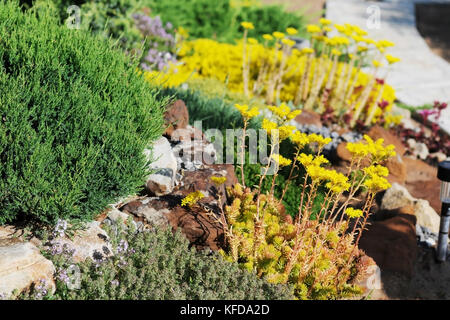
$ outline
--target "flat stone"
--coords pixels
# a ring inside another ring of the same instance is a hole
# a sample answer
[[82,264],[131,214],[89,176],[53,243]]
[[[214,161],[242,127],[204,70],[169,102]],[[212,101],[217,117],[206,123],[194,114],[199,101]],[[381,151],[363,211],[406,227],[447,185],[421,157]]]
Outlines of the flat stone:
[[322,126],[321,118],[320,114],[319,114],[315,112],[306,110],[302,110],[302,111],[295,119],[296,122],[302,125],[313,125],[319,128],[323,127]]
[[80,262],[90,258],[93,260],[98,260],[113,255],[113,250],[106,231],[100,228],[100,222],[96,221],[88,222],[84,230],[78,230],[71,240],[66,236],[62,237],[58,237],[51,241],[51,245],[58,245],[63,246],[66,244],[70,249],[74,250],[73,259],[74,262]]
[[53,263],[40,254],[39,249],[34,245],[28,242],[21,242],[5,246],[0,246],[0,293],[9,298],[15,289],[19,292],[29,288],[34,283],[38,283],[44,279],[53,293],[55,289],[55,285],[53,281],[53,275],[55,271]]

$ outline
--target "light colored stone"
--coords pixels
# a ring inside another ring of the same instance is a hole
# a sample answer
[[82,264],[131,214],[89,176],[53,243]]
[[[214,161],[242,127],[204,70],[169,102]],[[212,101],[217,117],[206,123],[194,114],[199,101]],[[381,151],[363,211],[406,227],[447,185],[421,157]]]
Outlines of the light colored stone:
[[125,223],[127,220],[129,216],[129,215],[121,211],[116,208],[112,208],[112,210],[107,214],[107,218],[112,221],[116,223]]
[[100,226],[100,222],[96,221],[92,221],[87,224],[84,230],[78,230],[75,234],[72,239],[67,238],[67,236],[62,237],[58,237],[52,241],[53,246],[57,244],[62,245],[67,244],[69,248],[75,250],[73,257],[74,262],[78,262],[86,260],[88,257],[94,260],[100,257],[107,257],[113,255],[112,247],[109,242],[109,238],[106,232]]
[[164,137],[162,137],[153,144],[151,149],[145,150],[145,153],[149,159],[153,160],[149,168],[155,171],[147,178],[146,186],[148,191],[158,196],[164,195],[169,193],[172,191],[175,184],[175,180],[177,171],[177,159],[176,159],[169,141]]
[[428,157],[429,153],[428,147],[424,143],[420,142],[421,143],[417,143],[415,147],[414,154],[416,154],[420,159],[424,160]]
[[383,197],[381,205],[381,209],[386,210],[392,210],[406,206],[414,206],[415,198],[412,197],[406,188],[397,183],[393,183],[391,188],[386,191]]
[[430,205],[428,201],[419,199],[416,202],[414,206],[415,214],[417,219],[417,223],[421,225],[426,227],[435,233],[439,233],[440,220],[440,216],[436,212]]
[[168,209],[162,209],[158,210],[154,208],[145,206],[140,212],[144,217],[147,223],[151,224],[154,226],[164,226],[168,225],[168,220],[165,215],[171,211]]
[[410,149],[414,149],[416,147],[417,143],[417,141],[416,140],[412,138],[408,138],[407,141],[407,143]]
[[15,232],[15,231],[14,227],[10,226],[0,226],[0,240],[5,239],[7,239],[13,236]]
[[213,144],[208,142],[204,140],[196,140],[188,141],[184,140],[177,144],[173,149],[174,154],[178,163],[179,168],[186,170],[191,171],[203,168],[205,164],[213,164],[217,158],[216,151]]
[[436,159],[439,163],[440,162],[444,161],[448,159],[445,153],[438,151],[440,152],[431,153],[430,156],[432,159]]
[[33,284],[45,280],[48,285],[51,292],[54,292],[55,286],[53,280],[53,276],[55,269],[53,263],[40,254],[39,248],[28,242],[20,242],[10,245],[4,246],[0,246],[0,294],[6,295],[6,298],[10,297],[14,290],[20,292],[28,288]]
[[397,183],[393,183],[391,188],[387,190],[383,197],[381,205],[381,209],[392,210],[406,206],[413,206],[415,215],[417,219],[417,223],[422,226],[425,226],[433,232],[438,233],[439,229],[440,220],[439,216],[433,208],[432,208],[427,200],[417,199],[411,196],[411,195],[406,188]]

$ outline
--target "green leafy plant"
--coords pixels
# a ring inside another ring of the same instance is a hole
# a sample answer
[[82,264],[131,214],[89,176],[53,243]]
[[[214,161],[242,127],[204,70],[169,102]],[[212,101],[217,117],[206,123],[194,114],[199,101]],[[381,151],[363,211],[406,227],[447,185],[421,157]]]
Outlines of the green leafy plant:
[[108,229],[114,251],[114,257],[95,260],[89,259],[76,265],[80,268],[80,289],[71,290],[69,284],[73,279],[70,273],[70,266],[74,263],[71,259],[71,251],[66,248],[58,251],[58,254],[51,254],[51,250],[46,254],[54,263],[57,271],[55,275],[57,287],[56,292],[52,295],[46,290],[36,285],[29,291],[22,294],[21,299],[100,299],[104,300],[115,299],[137,299],[141,300],[180,299],[196,300],[201,299],[293,299],[292,288],[285,285],[273,285],[240,268],[236,264],[225,261],[218,253],[199,252],[194,248],[188,248],[189,242],[179,231],[174,234],[167,228],[153,229],[149,231],[137,232],[129,220],[129,229],[124,229],[119,226]]
[[58,218],[91,218],[118,197],[134,193],[142,185],[147,174],[146,159],[142,150],[161,134],[163,123],[163,107],[166,102],[155,99],[155,93],[136,71],[137,66],[108,42],[81,30],[70,29],[60,25],[53,10],[48,5],[22,12],[17,1],[2,1],[0,8],[0,99],[0,156],[2,163],[0,170],[0,224],[22,218],[54,223]]

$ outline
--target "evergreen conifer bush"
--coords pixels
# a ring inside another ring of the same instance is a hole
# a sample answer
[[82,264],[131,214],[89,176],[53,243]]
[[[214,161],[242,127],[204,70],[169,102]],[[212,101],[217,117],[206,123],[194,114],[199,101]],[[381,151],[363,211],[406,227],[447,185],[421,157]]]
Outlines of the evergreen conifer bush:
[[0,224],[22,218],[51,223],[58,218],[90,218],[100,210],[120,196],[135,192],[145,179],[147,161],[143,153],[144,148],[161,134],[163,123],[163,106],[166,102],[156,100],[155,93],[138,73],[135,64],[109,42],[81,30],[71,29],[59,24],[57,14],[50,9],[40,6],[38,10],[32,9],[22,12],[17,1],[2,0],[0,4],[0,156]]

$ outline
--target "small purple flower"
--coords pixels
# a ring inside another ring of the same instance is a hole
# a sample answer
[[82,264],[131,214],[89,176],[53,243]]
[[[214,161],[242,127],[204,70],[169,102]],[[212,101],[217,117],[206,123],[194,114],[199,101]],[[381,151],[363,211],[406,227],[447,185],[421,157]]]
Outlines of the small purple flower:
[[53,236],[56,237],[64,237],[65,233],[65,232],[67,229],[68,225],[66,220],[59,219],[57,222],[53,231]]
[[63,269],[60,269],[58,274],[57,279],[66,284],[66,285],[70,283],[70,279],[67,273],[67,270]]
[[111,281],[111,285],[116,286],[120,285],[119,284],[119,281],[115,279]]
[[128,248],[128,242],[126,240],[122,239],[119,243],[119,245],[117,247],[117,253],[123,253],[123,254],[127,252]]
[[47,280],[45,279],[41,279],[39,283],[35,288],[36,290],[35,297],[39,299],[47,295],[48,291],[47,288],[48,288],[47,284]]

